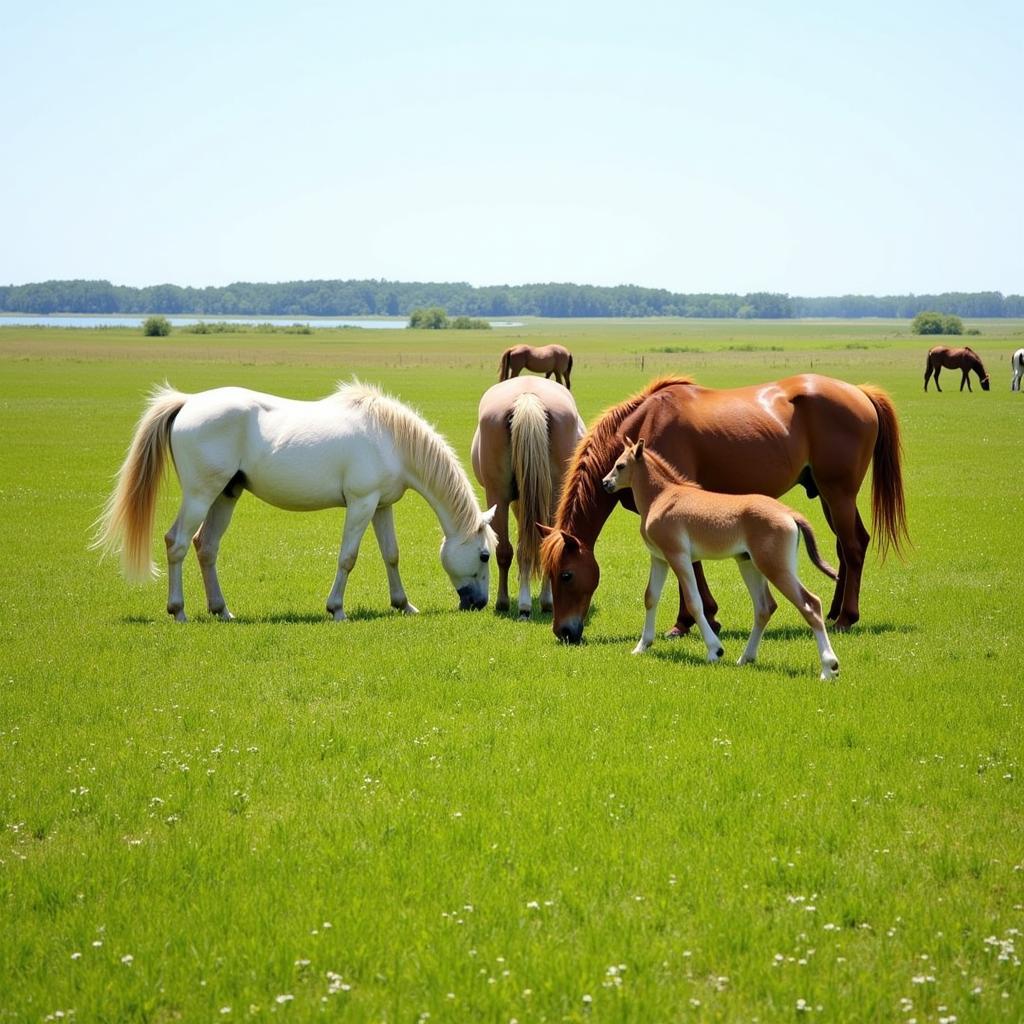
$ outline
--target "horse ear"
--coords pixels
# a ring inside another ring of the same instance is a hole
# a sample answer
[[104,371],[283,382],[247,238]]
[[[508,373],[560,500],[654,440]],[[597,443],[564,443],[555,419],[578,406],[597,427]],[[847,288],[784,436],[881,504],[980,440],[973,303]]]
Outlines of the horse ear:
[[579,551],[580,547],[579,541],[571,534],[565,531],[561,531],[561,535],[563,540],[565,551],[571,553],[575,553]]
[[545,538],[555,532],[553,528],[537,521],[536,525],[541,536]]
[[628,448],[632,448],[635,443],[627,434],[624,437],[625,446]]
[[482,525],[490,525],[496,513],[496,504],[490,507],[487,511],[482,514]]
[[643,458],[645,446],[645,439],[641,438],[636,444],[634,452],[635,459],[639,459]]

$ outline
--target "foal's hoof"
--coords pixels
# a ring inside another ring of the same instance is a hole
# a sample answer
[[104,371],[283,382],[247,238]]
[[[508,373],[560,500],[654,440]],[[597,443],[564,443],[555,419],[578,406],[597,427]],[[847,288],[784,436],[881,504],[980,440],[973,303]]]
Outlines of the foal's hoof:
[[736,665],[741,666],[749,664],[753,664],[755,661],[755,657],[747,657],[745,654],[740,656],[737,660]]
[[690,630],[690,626],[682,626],[677,623],[669,630],[664,634],[664,638],[669,640],[678,639],[688,634]]
[[332,615],[333,620],[337,622],[347,621],[347,617],[343,610],[339,609],[332,612],[329,608],[328,613]]
[[400,609],[404,615],[418,615],[420,610],[410,602],[406,602],[404,606]]

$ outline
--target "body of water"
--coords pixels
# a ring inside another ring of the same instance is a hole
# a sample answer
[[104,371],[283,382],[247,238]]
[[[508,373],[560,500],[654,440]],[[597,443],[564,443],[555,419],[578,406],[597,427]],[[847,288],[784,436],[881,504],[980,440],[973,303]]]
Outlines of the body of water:
[[[202,317],[166,316],[172,326],[189,326],[200,322],[251,325],[269,323],[279,326],[298,325],[321,328],[405,329],[408,319],[317,318],[301,317],[234,317],[212,316]],[[123,327],[141,327],[146,316],[120,315],[101,316],[90,315],[0,315],[0,326],[38,326],[84,328]],[[492,327],[508,327],[523,326],[520,322],[502,321],[491,321]]]

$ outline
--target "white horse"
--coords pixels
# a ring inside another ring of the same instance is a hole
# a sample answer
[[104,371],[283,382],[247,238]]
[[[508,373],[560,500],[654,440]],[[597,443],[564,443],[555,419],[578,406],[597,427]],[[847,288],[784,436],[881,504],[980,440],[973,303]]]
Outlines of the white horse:
[[1016,351],[1011,358],[1011,365],[1013,376],[1011,386],[1011,391],[1020,391],[1022,378],[1024,378],[1024,347]]
[[437,515],[445,537],[440,549],[441,562],[456,589],[461,609],[482,609],[488,601],[489,561],[496,540],[489,525],[495,510],[481,513],[467,476],[446,440],[411,409],[372,386],[356,382],[340,385],[333,395],[318,401],[297,401],[229,386],[186,396],[166,385],[153,390],[100,521],[94,546],[108,552],[120,551],[123,575],[138,582],[156,575],[150,552],[157,493],[169,448],[183,492],[181,507],[165,538],[168,562],[168,614],[185,622],[181,567],[191,540],[195,544],[210,612],[225,620],[231,619],[215,570],[219,545],[243,489],[280,509],[307,511],[343,506],[347,509],[335,581],[325,604],[335,620],[344,620],[344,592],[365,529],[372,523],[386,567],[392,607],[414,615],[398,572],[398,549],[391,507],[409,487],[421,493]]

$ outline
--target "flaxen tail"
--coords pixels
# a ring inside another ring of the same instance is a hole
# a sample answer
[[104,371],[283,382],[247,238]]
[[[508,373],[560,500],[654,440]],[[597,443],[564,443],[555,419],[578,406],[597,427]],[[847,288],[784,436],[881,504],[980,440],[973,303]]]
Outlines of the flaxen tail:
[[518,544],[520,565],[530,564],[534,578],[541,575],[539,552],[541,538],[537,523],[550,524],[553,516],[553,484],[550,464],[547,413],[540,399],[533,393],[524,393],[517,398],[514,404],[510,427],[511,441],[511,465],[518,492]]
[[96,536],[91,546],[105,554],[119,552],[123,575],[131,581],[142,582],[157,574],[152,558],[151,538],[159,485],[163,477],[173,421],[188,397],[164,384],[153,390],[137,426],[127,455],[118,473],[116,485],[96,523]]
[[878,421],[878,432],[872,460],[872,515],[880,554],[884,559],[890,547],[902,558],[904,542],[909,542],[902,474],[902,448],[899,424],[892,401],[884,391],[870,385],[861,385],[860,389],[874,405]]
[[833,580],[838,579],[838,573],[833,567],[821,558],[815,535],[809,521],[797,512],[790,510],[791,516],[803,536],[808,555],[815,566],[824,574]]
[[510,350],[507,350],[502,354],[499,366],[499,381],[504,381],[509,375]]

